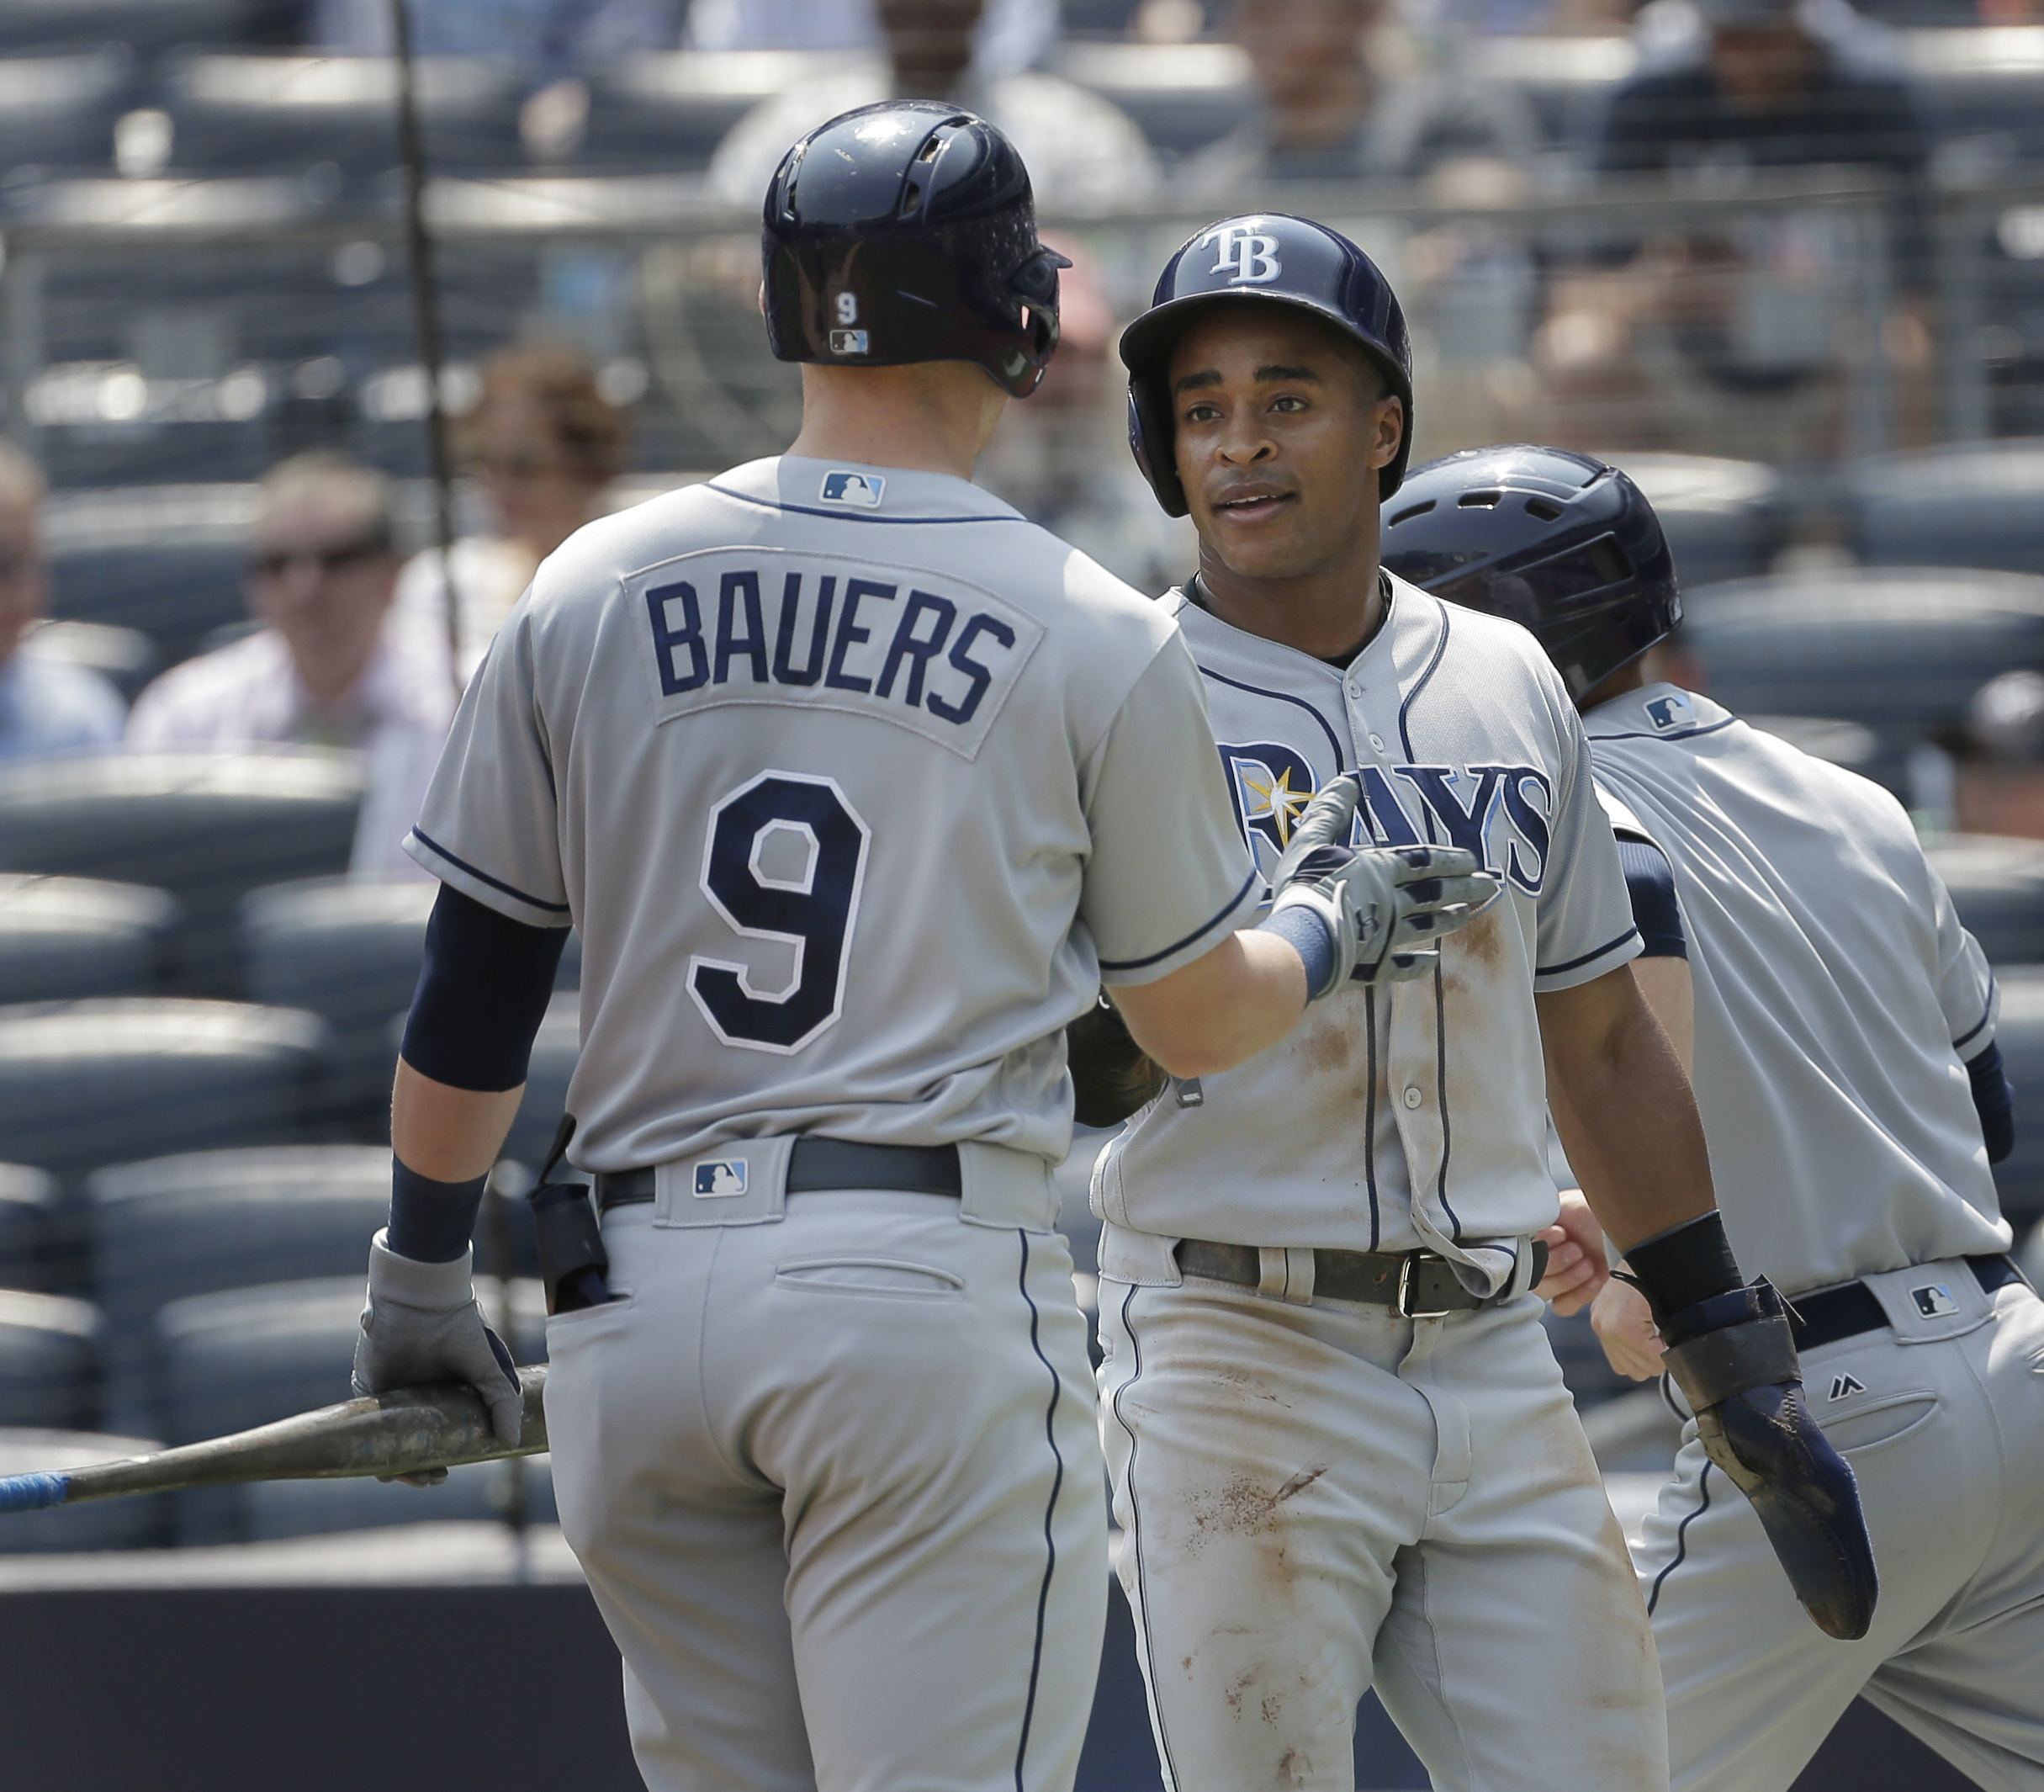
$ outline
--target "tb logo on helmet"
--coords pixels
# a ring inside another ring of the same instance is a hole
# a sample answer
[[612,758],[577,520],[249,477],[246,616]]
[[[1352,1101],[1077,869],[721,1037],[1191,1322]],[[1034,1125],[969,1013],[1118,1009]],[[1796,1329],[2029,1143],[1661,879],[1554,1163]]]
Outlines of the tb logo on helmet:
[[1251,231],[1236,223],[1217,225],[1199,238],[1199,246],[1215,245],[1217,258],[1210,272],[1217,274],[1233,268],[1231,284],[1266,284],[1276,281],[1282,274],[1282,263],[1278,256],[1279,242],[1275,237]]

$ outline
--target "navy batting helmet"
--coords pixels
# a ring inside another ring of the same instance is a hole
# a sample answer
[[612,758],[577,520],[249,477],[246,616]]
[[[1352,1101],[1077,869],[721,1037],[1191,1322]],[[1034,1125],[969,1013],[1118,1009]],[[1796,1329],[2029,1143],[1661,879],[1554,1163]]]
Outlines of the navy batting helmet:
[[1189,507],[1174,464],[1174,411],[1168,386],[1170,359],[1178,338],[1194,314],[1214,304],[1251,300],[1292,306],[1328,321],[1359,345],[1405,407],[1404,433],[1396,456],[1379,474],[1379,496],[1387,499],[1399,489],[1408,458],[1412,409],[1411,353],[1403,312],[1383,274],[1358,247],[1330,228],[1288,214],[1261,213],[1223,220],[1199,234],[1178,250],[1159,278],[1150,308],[1124,331],[1120,353],[1130,373],[1129,438],[1139,465],[1168,514],[1182,517]]
[[1021,158],[1001,131],[973,114],[932,102],[904,99],[866,107],[837,117],[799,140],[785,156],[769,188],[763,213],[765,310],[771,350],[780,359],[858,368],[958,359],[977,363],[1012,395],[1026,397],[1040,382],[1057,341],[1058,269],[1070,263],[1037,240],[1031,186]]
[[1545,446],[1512,445],[1463,451],[1428,463],[1408,475],[1397,508],[1385,520],[1381,563],[1392,573],[1444,599],[1522,623],[1539,639],[1577,700],[1668,634],[1681,620],[1681,601],[1672,559],[1658,520],[1644,496],[1624,473],[1589,457]]

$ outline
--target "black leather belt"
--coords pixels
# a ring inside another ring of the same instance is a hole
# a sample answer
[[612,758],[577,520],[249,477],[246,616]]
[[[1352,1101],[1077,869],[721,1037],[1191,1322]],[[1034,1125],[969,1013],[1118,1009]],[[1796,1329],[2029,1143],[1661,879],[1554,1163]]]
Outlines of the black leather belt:
[[[1430,1252],[1373,1253],[1320,1247],[1314,1250],[1314,1296],[1382,1305],[1408,1318],[1438,1317],[1479,1309],[1492,1302],[1464,1288],[1447,1260]],[[1177,1262],[1183,1273],[1253,1288],[1262,1285],[1261,1260],[1258,1248],[1188,1238],[1176,1247]],[[1547,1246],[1537,1239],[1532,1245],[1535,1284],[1544,1274]]]
[[[851,1189],[872,1189],[957,1196],[962,1192],[957,1148],[880,1145],[813,1136],[797,1137],[790,1151],[785,1187],[788,1194]],[[650,1167],[622,1172],[598,1174],[594,1180],[599,1210],[654,1201],[656,1170]],[[743,1144],[730,1147],[732,1156],[743,1155]]]
[[[1888,1326],[1888,1321],[1878,1299],[1864,1283],[1857,1280],[1822,1291],[1788,1300],[1792,1332],[1798,1351],[1806,1351]],[[2007,1255],[1997,1254],[1968,1257],[1965,1259],[1983,1291],[1991,1295],[1999,1288],[2025,1279]]]

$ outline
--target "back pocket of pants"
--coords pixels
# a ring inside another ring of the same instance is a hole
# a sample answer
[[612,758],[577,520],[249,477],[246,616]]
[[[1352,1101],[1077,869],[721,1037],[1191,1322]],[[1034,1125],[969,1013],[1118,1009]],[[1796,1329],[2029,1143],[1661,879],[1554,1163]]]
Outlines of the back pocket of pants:
[[1895,1444],[1925,1424],[1935,1413],[1940,1402],[1933,1392],[1918,1390],[1888,1396],[1821,1421],[1823,1431],[1836,1450],[1848,1456],[1861,1455]]
[[775,1275],[776,1286],[816,1292],[864,1294],[913,1298],[959,1298],[966,1287],[963,1278],[949,1270],[904,1259],[839,1256],[793,1260],[776,1264]]

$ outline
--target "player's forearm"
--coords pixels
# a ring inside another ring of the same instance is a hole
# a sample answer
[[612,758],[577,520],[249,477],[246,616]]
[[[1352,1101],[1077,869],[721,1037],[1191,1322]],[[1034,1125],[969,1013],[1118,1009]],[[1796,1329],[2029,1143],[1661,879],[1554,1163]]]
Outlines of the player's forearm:
[[400,1059],[393,1088],[392,1144],[397,1159],[416,1174],[445,1183],[465,1182],[487,1174],[495,1162],[523,1096],[523,1085],[504,1091],[479,1091],[456,1088],[433,1079]]
[[1279,1041],[1297,1021],[1306,1003],[1305,969],[1295,947],[1268,930],[1252,930],[1235,933],[1205,957],[1150,984],[1115,987],[1109,992],[1137,1044],[1168,1074],[1184,1079],[1219,1074]]
[[1597,1219],[1621,1250],[1715,1208],[1704,1134],[1692,1093],[1669,1039],[1644,1004],[1629,973],[1623,968],[1580,989],[1538,997],[1548,1070],[1549,1106],[1564,1148]]

